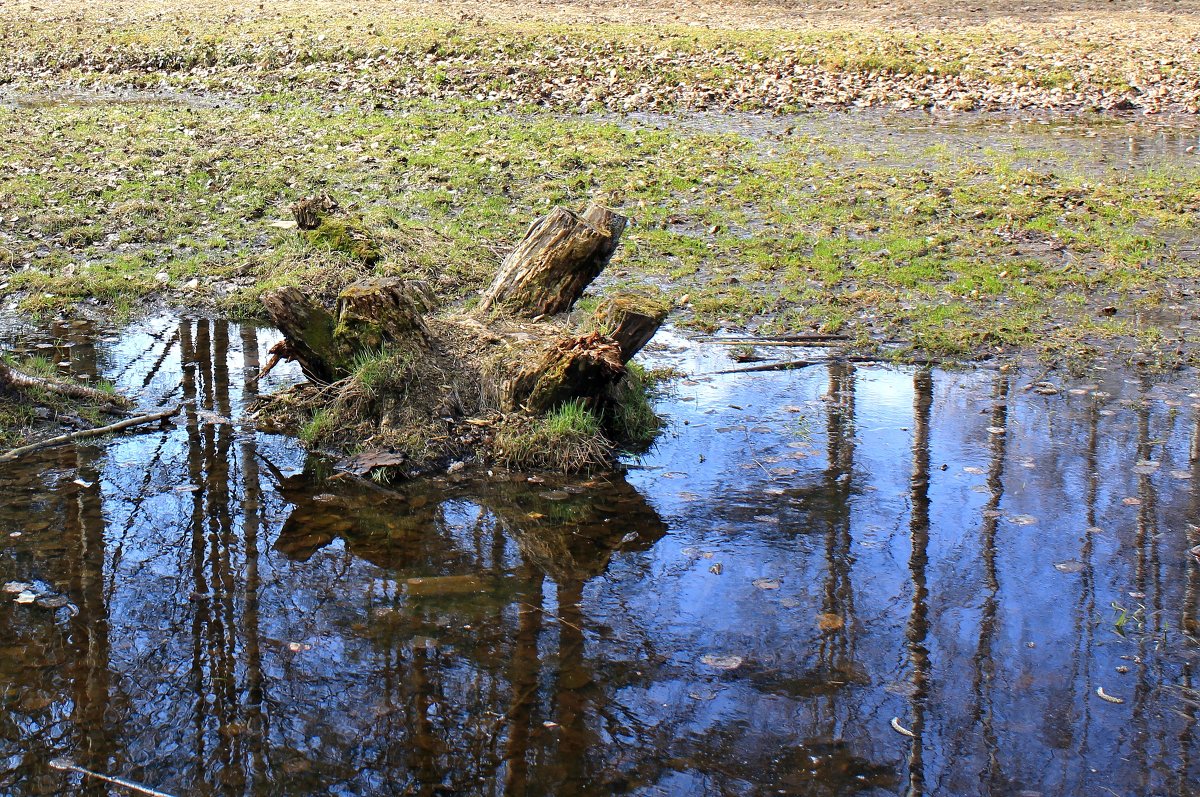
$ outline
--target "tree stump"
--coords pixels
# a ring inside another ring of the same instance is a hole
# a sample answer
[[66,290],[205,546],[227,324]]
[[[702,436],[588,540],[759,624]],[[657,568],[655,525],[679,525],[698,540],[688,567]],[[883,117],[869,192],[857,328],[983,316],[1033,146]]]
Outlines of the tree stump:
[[484,292],[480,311],[502,307],[517,315],[532,317],[562,313],[570,309],[588,286],[606,267],[616,248],[627,221],[626,217],[597,204],[590,204],[584,213],[579,215],[560,207],[532,224],[523,239],[505,259],[490,287]]
[[594,333],[557,340],[543,350],[539,356],[527,360],[526,365],[517,367],[511,376],[500,381],[500,408],[505,411],[523,410],[531,415],[540,415],[570,400],[581,398],[594,403],[626,373],[618,344],[598,333]]
[[618,344],[622,362],[628,362],[646,345],[665,321],[670,307],[665,303],[645,295],[629,293],[619,293],[604,300],[597,309],[594,318],[597,328]]
[[272,320],[284,336],[283,343],[271,350],[278,358],[297,361],[305,376],[315,382],[330,383],[348,375],[352,371],[355,358],[363,352],[380,352],[385,346],[402,345],[428,346],[429,331],[422,317],[423,296],[411,293],[407,282],[396,278],[376,278],[357,281],[342,291],[337,301],[335,313],[331,313],[320,304],[292,286],[263,295],[263,303]]
[[[343,289],[331,311],[297,288],[284,288],[263,296],[265,308],[285,338],[272,349],[268,368],[280,359],[296,360],[309,380],[334,387],[293,393],[315,422],[317,409],[326,412],[307,438],[369,452],[361,469],[374,470],[381,462],[404,463],[406,473],[422,472],[428,462],[467,458],[500,440],[497,430],[537,429],[536,418],[579,399],[600,419],[616,417],[627,362],[648,342],[667,317],[667,304],[630,292],[603,301],[595,317],[578,328],[564,315],[611,259],[626,222],[624,217],[595,203],[580,215],[559,207],[533,224],[517,248],[504,260],[486,294],[481,308],[503,308],[507,313],[485,316],[478,312],[434,312],[436,300],[424,283],[388,278],[363,279]],[[380,359],[381,367],[367,368],[362,354],[400,354]],[[283,400],[275,406],[283,417],[290,411]],[[309,211],[318,216],[323,211],[319,202]]]

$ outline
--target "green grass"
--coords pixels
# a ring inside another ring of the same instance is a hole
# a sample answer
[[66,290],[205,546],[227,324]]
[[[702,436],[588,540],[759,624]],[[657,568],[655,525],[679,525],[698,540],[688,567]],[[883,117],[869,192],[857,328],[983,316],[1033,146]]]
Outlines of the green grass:
[[637,362],[629,362],[626,376],[616,387],[612,405],[608,408],[603,421],[611,436],[621,445],[633,451],[643,450],[654,441],[662,427],[662,421],[654,411],[652,400],[660,375],[648,371]]
[[[1126,334],[1153,346],[1153,325],[1120,329],[1091,323],[1099,306],[1130,303],[1148,290],[1198,289],[1196,267],[1180,251],[1196,233],[1200,171],[1187,160],[1140,170],[1073,171],[1059,162],[976,155],[969,129],[930,152],[869,153],[831,135],[742,136],[537,112],[513,116],[469,100],[411,104],[402,114],[352,106],[330,110],[313,96],[276,94],[240,107],[212,109],[135,104],[0,110],[0,230],[8,234],[0,290],[28,313],[50,315],[93,298],[125,315],[157,296],[245,316],[259,313],[262,292],[287,284],[330,299],[347,283],[369,274],[423,278],[452,301],[473,296],[532,219],[556,204],[578,207],[591,197],[604,197],[633,218],[606,278],[611,286],[658,289],[674,301],[689,297],[672,322],[696,330],[748,327],[774,332],[843,331],[864,346],[888,339],[937,356],[973,357],[1011,346],[1047,351],[1078,342],[1069,330],[1086,327],[1094,342]],[[369,263],[273,225],[301,195],[329,191],[368,229],[383,258]]]
[[611,447],[603,433],[601,418],[581,400],[573,400],[559,406],[540,418],[532,419],[517,415],[512,416],[499,428],[493,446],[497,460],[507,467],[515,469],[544,468],[566,472],[574,472],[608,464]]

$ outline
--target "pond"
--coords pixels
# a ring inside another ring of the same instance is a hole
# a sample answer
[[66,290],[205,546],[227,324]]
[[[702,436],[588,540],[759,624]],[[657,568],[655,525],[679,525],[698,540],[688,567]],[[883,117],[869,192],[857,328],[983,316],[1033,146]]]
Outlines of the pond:
[[36,455],[0,471],[0,793],[11,795],[137,794],[83,769],[169,795],[503,795],[1192,794],[1200,781],[1198,604],[1200,600],[1200,393],[1191,374],[1168,380],[1102,367],[1077,380],[1030,369],[925,370],[833,361],[798,371],[714,375],[733,366],[724,348],[661,334],[646,359],[684,371],[658,403],[670,426],[651,453],[629,459],[624,473],[565,479],[503,473],[462,474],[389,488],[338,476],[288,439],[255,432],[243,415],[253,398],[299,376],[281,367],[260,385],[251,381],[278,333],[248,324],[164,316],[116,332],[66,324],[23,336],[15,348],[52,357],[70,372],[111,380],[147,407],[186,404],[177,424]]

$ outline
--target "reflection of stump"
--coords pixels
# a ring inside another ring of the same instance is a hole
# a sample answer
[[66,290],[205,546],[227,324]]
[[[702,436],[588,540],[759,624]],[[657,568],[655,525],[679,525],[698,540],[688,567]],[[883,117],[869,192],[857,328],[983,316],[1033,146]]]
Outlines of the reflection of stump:
[[484,293],[481,311],[498,306],[526,316],[553,315],[569,310],[586,288],[606,267],[615,250],[626,223],[626,218],[594,203],[581,216],[559,207],[530,226],[524,238],[504,261],[492,284]]
[[378,566],[410,576],[464,572],[481,573],[480,565],[473,563],[478,550],[463,547],[446,522],[446,507],[471,502],[498,520],[497,531],[514,540],[524,561],[557,581],[591,578],[604,572],[614,552],[647,550],[668,531],[666,523],[637,490],[618,474],[601,484],[550,481],[532,490],[527,482],[492,478],[455,485],[436,481],[424,482],[389,493],[341,484],[333,497],[299,475],[281,485],[284,497],[295,505],[280,532],[274,548],[291,559],[304,561],[336,538],[343,538],[350,553]]

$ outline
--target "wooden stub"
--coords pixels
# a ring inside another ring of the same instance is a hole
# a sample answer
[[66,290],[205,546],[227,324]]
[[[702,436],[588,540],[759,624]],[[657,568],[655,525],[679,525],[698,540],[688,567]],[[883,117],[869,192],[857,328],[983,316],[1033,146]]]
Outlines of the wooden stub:
[[386,345],[414,341],[425,345],[429,339],[429,331],[422,317],[422,298],[413,293],[405,280],[394,278],[361,279],[340,292],[336,307],[337,322],[334,332],[334,338],[343,358],[351,359],[361,351],[378,351]]
[[306,377],[313,381],[327,384],[337,378],[336,358],[333,342],[335,319],[326,309],[294,287],[286,287],[266,294],[262,298],[265,309],[288,343],[287,352],[300,366]]
[[628,362],[646,345],[665,321],[669,310],[665,303],[646,296],[630,293],[613,295],[604,300],[597,309],[594,318],[598,329],[617,343],[620,348],[622,362]]
[[283,334],[286,345],[272,352],[282,358],[296,360],[309,380],[324,383],[332,382],[349,374],[355,357],[362,352],[379,352],[387,345],[414,343],[424,346],[429,342],[429,331],[422,317],[421,298],[410,291],[406,281],[396,278],[363,279],[345,288],[338,297],[335,315],[294,287],[283,288],[264,295],[263,303],[272,320]]
[[325,215],[338,209],[338,203],[327,194],[303,197],[290,207],[299,230],[313,230],[318,228]]
[[594,399],[602,395],[626,373],[619,346],[610,339],[598,333],[562,339],[545,349],[541,356],[519,369],[501,384],[500,406],[507,411],[522,409],[533,415],[540,415],[574,398]]
[[628,219],[607,208],[592,203],[581,216],[560,207],[531,225],[524,238],[504,260],[492,284],[484,293],[480,309],[484,311],[501,305],[517,314],[532,317],[562,313],[570,309],[586,288],[605,269],[615,250]]

